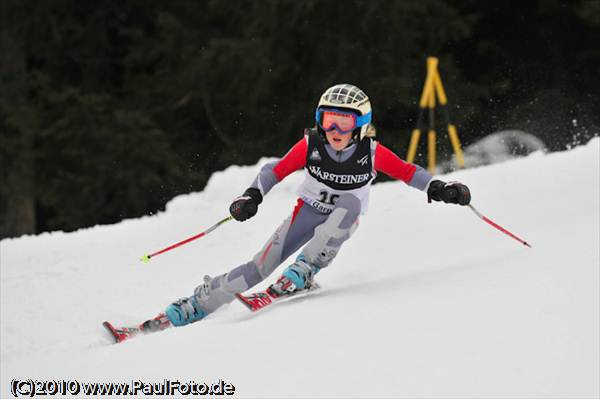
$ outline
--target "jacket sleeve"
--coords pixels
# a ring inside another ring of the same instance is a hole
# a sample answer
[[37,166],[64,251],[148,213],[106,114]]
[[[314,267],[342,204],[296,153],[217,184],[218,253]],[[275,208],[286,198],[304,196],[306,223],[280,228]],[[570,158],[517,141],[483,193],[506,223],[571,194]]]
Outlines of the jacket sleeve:
[[271,162],[263,166],[251,186],[258,189],[264,197],[276,184],[292,173],[304,167],[306,163],[307,147],[308,149],[307,138],[303,137],[289,150],[285,156],[278,161]]
[[378,142],[375,151],[374,167],[377,172],[381,172],[395,179],[404,181],[406,183],[410,186],[425,192],[428,185],[432,178],[431,174],[421,167],[404,161],[398,157],[395,153]]

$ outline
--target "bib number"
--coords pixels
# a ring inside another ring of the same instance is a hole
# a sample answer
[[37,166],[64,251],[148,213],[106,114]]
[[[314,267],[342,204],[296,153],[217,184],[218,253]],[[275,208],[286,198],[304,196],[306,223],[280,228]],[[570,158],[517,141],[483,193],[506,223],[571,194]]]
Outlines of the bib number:
[[320,194],[320,198],[319,201],[323,203],[331,205],[335,205],[339,196],[338,194],[334,194],[330,193],[325,190],[321,190],[319,194]]

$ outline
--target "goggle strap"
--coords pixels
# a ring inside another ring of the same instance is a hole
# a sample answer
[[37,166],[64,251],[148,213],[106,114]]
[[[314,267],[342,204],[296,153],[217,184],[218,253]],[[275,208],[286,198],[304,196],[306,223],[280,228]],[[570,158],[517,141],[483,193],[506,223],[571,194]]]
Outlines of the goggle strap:
[[371,122],[371,112],[367,113],[367,114],[357,117],[356,122],[357,127],[361,127]]

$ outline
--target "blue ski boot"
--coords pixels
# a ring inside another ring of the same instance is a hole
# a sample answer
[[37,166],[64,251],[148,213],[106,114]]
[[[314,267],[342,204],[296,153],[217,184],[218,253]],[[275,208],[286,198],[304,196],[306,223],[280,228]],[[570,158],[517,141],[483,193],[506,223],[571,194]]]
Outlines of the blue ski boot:
[[315,275],[319,272],[321,268],[311,264],[305,259],[303,255],[299,255],[294,263],[286,268],[279,279],[266,290],[273,297],[278,297],[292,294],[298,291],[308,289],[311,287]]
[[[203,319],[207,314],[205,310],[198,304],[198,302],[196,294],[188,298],[182,298],[171,304],[166,308],[165,313],[169,321],[176,327],[183,326]],[[198,294],[201,295],[208,295],[210,288],[210,282],[211,280],[209,276],[205,276],[202,288]]]

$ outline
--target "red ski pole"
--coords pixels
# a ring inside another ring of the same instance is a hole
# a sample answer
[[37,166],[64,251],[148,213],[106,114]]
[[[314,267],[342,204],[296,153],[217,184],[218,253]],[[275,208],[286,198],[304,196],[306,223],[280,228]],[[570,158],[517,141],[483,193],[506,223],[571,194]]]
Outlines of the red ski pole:
[[233,219],[233,216],[228,216],[215,224],[205,231],[181,241],[163,249],[148,255],[144,255],[140,260],[146,263],[153,257],[176,248],[180,246],[202,237],[208,234],[224,223]]
[[520,242],[526,246],[531,248],[531,245],[504,228],[500,226],[485,216],[480,213],[475,207],[469,204],[469,208],[481,219],[492,226],[511,237],[516,240]]

